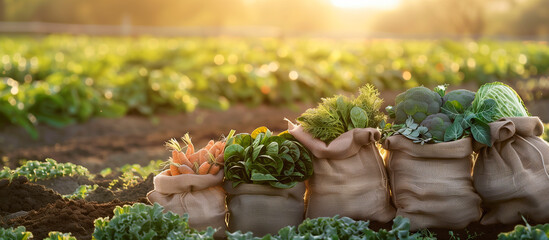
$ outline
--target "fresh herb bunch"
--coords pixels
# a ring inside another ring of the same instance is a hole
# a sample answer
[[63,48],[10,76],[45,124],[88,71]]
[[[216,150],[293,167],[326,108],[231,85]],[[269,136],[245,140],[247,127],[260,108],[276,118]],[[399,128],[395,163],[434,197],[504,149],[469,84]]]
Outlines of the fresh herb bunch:
[[309,151],[290,134],[285,132],[275,135],[265,127],[256,128],[251,134],[238,134],[233,137],[228,139],[224,153],[225,165],[224,171],[226,179],[233,182],[233,188],[242,183],[267,184],[277,188],[289,188],[293,187],[298,183],[307,179],[313,174],[312,161],[312,156]]
[[16,178],[20,176],[24,176],[31,181],[45,180],[59,177],[68,176],[74,176],[78,175],[83,176],[89,176],[90,174],[87,168],[82,166],[71,163],[58,163],[53,159],[47,158],[45,162],[35,161],[28,161],[22,166],[14,170],[12,170],[6,167],[0,172],[0,179],[5,178],[12,179]]
[[32,238],[33,236],[31,232],[27,232],[25,227],[24,226],[20,226],[16,228],[9,228],[5,229],[0,227],[0,239],[5,240],[26,240]]
[[55,231],[48,233],[48,237],[43,239],[44,240],[77,240],[75,237],[70,234],[72,233],[63,233]]
[[369,222],[357,221],[347,217],[342,217],[337,216],[333,217],[321,217],[313,219],[307,219],[297,227],[291,226],[286,227],[279,230],[278,235],[273,236],[269,235],[262,237],[254,237],[252,232],[242,233],[239,231],[232,233],[227,233],[228,240],[271,240],[318,239],[394,239],[407,240],[428,239],[418,233],[412,234],[409,232],[410,224],[409,219],[398,216],[394,219],[392,229],[390,230],[380,229],[377,233],[369,228]]
[[340,94],[330,98],[323,98],[321,102],[317,107],[306,110],[297,120],[303,127],[305,131],[311,133],[314,137],[323,141],[329,143],[344,133],[355,128],[377,127],[379,123],[387,117],[379,110],[383,101],[379,96],[379,93],[373,85],[367,84],[359,89],[359,93],[357,97],[347,97]]
[[155,240],[166,239],[170,240],[189,239],[213,239],[214,229],[210,227],[204,231],[198,231],[189,227],[188,222],[188,215],[184,214],[182,217],[172,212],[163,213],[164,208],[156,202],[153,206],[137,203],[131,206],[127,205],[115,208],[113,218],[99,218],[95,220],[95,229],[93,235],[93,240]]
[[523,216],[524,223],[525,221],[526,226],[522,225],[516,225],[513,231],[505,233],[500,233],[498,236],[498,240],[519,240],[528,239],[541,240],[545,240],[549,239],[549,224],[530,226]]

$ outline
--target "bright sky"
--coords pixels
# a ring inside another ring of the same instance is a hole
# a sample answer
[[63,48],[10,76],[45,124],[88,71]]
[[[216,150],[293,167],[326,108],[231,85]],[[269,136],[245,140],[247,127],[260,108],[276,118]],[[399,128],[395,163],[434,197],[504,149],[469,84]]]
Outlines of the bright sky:
[[342,8],[363,8],[382,9],[384,10],[396,8],[400,2],[400,0],[331,0],[331,2],[334,6]]

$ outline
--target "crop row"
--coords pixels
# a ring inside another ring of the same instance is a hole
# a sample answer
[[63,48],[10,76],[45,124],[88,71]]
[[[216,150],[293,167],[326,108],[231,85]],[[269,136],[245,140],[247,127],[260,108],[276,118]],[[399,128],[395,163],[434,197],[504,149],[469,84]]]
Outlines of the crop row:
[[353,92],[365,83],[370,83],[382,90],[401,90],[421,85],[430,86],[445,83],[456,85],[472,82],[478,84],[499,80],[525,79],[549,74],[549,48],[546,43],[528,42],[452,41],[352,41],[338,42],[327,40],[236,39],[230,38],[205,39],[193,38],[111,38],[99,37],[50,36],[41,38],[19,37],[0,37],[0,124],[10,123],[24,127],[36,138],[35,124],[40,123],[62,126],[94,117],[116,117],[131,113],[149,115],[161,112],[191,112],[196,108],[213,108],[225,110],[234,103],[287,105],[297,102],[315,102],[320,98],[339,92]]

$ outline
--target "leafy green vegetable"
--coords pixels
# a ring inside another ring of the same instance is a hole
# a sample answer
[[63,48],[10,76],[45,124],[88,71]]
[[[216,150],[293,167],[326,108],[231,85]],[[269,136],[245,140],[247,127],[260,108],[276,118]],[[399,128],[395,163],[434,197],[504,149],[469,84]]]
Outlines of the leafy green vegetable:
[[324,239],[343,239],[341,240],[350,239],[358,240],[361,239],[369,239],[388,240],[392,239],[407,240],[427,239],[419,233],[411,234],[409,230],[410,226],[409,219],[398,216],[393,220],[393,225],[391,230],[380,229],[377,233],[369,228],[369,222],[357,221],[347,217],[342,217],[336,216],[334,217],[321,217],[313,219],[307,219],[301,223],[298,227],[290,226],[280,229],[277,235],[273,236],[269,235],[262,237],[254,237],[252,232],[242,233],[239,231],[232,233],[227,233],[228,240],[297,240],[301,239],[305,240]]
[[450,101],[446,102],[441,111],[446,114],[454,120],[454,121],[448,130],[444,135],[444,142],[455,140],[472,135],[476,141],[491,147],[491,141],[489,123],[495,114],[496,102],[492,99],[485,99],[481,107],[475,111],[472,105],[463,112],[463,108],[458,101]]
[[443,141],[445,133],[448,128],[452,123],[452,122],[448,116],[442,113],[438,113],[436,114],[430,115],[425,118],[421,123],[420,125],[426,127],[431,134],[434,140]]
[[9,228],[5,229],[0,227],[0,239],[5,240],[26,240],[32,238],[33,236],[31,232],[27,232],[25,227],[24,226],[20,226],[16,228]]
[[433,91],[427,88],[421,86],[412,88],[398,95],[395,100],[395,123],[400,124],[405,123],[409,115],[413,118],[415,123],[420,123],[428,116],[439,112],[442,104],[442,99],[440,95]]
[[12,179],[16,178],[20,176],[25,176],[31,181],[43,180],[66,176],[73,176],[77,175],[84,176],[88,176],[90,175],[89,171],[85,167],[71,163],[58,163],[53,159],[47,158],[45,162],[33,161],[28,161],[22,166],[14,170],[4,167],[4,169],[0,171],[0,179],[5,178]]
[[485,100],[492,99],[495,101],[496,105],[494,112],[490,119],[484,119],[486,124],[492,122],[504,117],[521,117],[530,116],[522,100],[515,90],[503,83],[499,82],[494,82],[492,83],[484,84],[479,89],[472,104],[472,112],[477,113],[483,111]]
[[303,127],[305,131],[311,133],[314,137],[323,141],[329,143],[344,133],[355,128],[377,127],[380,122],[385,119],[385,115],[379,110],[383,101],[379,97],[379,93],[373,85],[367,84],[359,89],[359,96],[350,98],[342,95],[337,95],[330,98],[323,98],[321,103],[315,108],[307,109],[297,120]]
[[520,225],[515,226],[514,230],[510,232],[504,233],[500,233],[498,236],[498,240],[549,240],[549,224],[530,226],[523,217],[523,219],[525,222],[526,226]]
[[312,161],[312,156],[308,150],[291,135],[286,133],[275,135],[265,127],[257,128],[252,134],[238,134],[233,137],[228,139],[224,152],[225,167],[224,168],[226,180],[233,181],[233,188],[242,183],[267,184],[277,188],[290,188],[303,181],[309,178],[313,174]]
[[43,239],[44,240],[77,240],[76,238],[71,235],[71,233],[63,233],[55,231],[48,233],[48,237]]
[[188,215],[180,216],[171,212],[163,213],[164,208],[156,202],[153,206],[137,203],[131,206],[127,205],[115,208],[113,218],[99,218],[95,220],[95,228],[92,239],[99,240],[161,240],[168,239],[172,240],[195,239],[213,239],[213,235],[215,230],[210,227],[205,231],[200,232],[189,227],[188,222]]
[[460,105],[463,110],[464,110],[470,107],[475,97],[475,92],[472,92],[468,90],[463,89],[459,89],[450,92],[444,95],[442,95],[443,97],[442,106],[444,106],[446,102],[457,101]]

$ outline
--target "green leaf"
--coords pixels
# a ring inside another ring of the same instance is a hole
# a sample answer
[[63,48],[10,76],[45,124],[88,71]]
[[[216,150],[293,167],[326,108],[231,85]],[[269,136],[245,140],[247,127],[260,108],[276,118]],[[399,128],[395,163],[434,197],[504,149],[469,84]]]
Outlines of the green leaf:
[[234,145],[230,145],[224,149],[224,159],[227,160],[230,158],[234,156],[238,156],[240,158],[244,156],[244,149],[241,145],[237,144],[232,144]]
[[485,123],[489,123],[491,122],[493,117],[496,113],[497,104],[495,100],[491,99],[484,99],[483,103],[475,114],[475,118]]
[[252,171],[252,173],[251,180],[254,181],[258,182],[265,181],[276,181],[277,179],[270,174],[266,174],[254,171]]
[[365,128],[368,124],[368,117],[366,112],[364,109],[354,106],[351,110],[351,119],[353,124],[355,128]]
[[266,154],[270,156],[277,156],[279,152],[278,153],[279,147],[277,142],[271,142],[267,147]]
[[475,121],[471,126],[471,131],[474,139],[478,142],[484,144],[488,146],[491,146],[491,142],[490,129],[489,125],[481,121]]
[[446,128],[446,130],[444,136],[444,142],[454,141],[455,140],[459,139],[463,134],[464,130],[462,126],[463,117],[462,115],[458,115],[457,117],[447,130]]
[[455,101],[449,101],[445,102],[444,106],[441,108],[441,112],[447,115],[452,119],[454,119],[459,115],[464,112],[464,110],[460,102],[453,100]]

